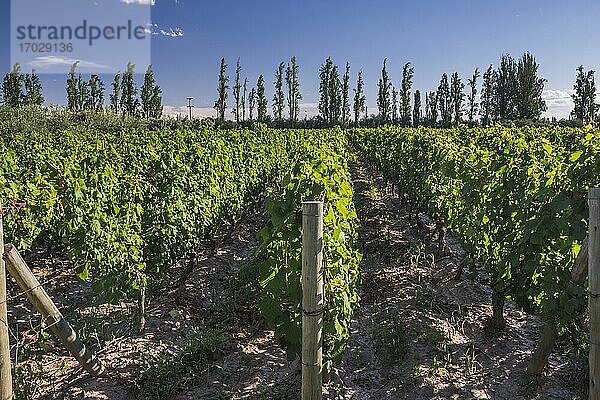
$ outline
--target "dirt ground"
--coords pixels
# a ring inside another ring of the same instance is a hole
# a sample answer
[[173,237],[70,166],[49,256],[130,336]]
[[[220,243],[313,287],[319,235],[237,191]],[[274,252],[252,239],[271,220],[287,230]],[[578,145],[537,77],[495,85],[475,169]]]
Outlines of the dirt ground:
[[[448,235],[449,254],[439,254],[434,224],[423,214],[411,219],[399,198],[388,192],[380,175],[360,165],[353,165],[355,201],[361,223],[362,283],[360,288],[361,304],[353,319],[349,343],[342,363],[334,368],[324,398],[330,399],[586,399],[587,376],[581,360],[561,347],[553,352],[544,376],[530,377],[523,372],[543,326],[539,316],[526,315],[509,302],[505,311],[507,327],[500,335],[487,332],[483,323],[491,314],[490,291],[483,274],[454,279],[463,254],[455,239]],[[227,344],[209,360],[196,378],[185,386],[174,399],[298,399],[300,380],[298,360],[289,360],[260,316],[257,307],[255,236],[264,219],[258,211],[248,216],[220,247],[214,257],[202,257],[182,288],[167,291],[149,305],[147,326],[143,335],[134,335],[132,304],[96,306],[89,283],[74,280],[67,263],[34,254],[26,255],[41,282],[49,281],[46,288],[87,343],[96,350],[109,371],[107,378],[98,379],[88,376],[54,341],[39,334],[39,319],[21,295],[11,301],[9,320],[14,344],[26,349],[28,362],[20,362],[22,386],[37,385],[30,398],[57,399],[134,399],[141,371],[147,367],[152,355],[176,352],[194,330],[219,332],[227,336]],[[11,283],[11,297],[19,294],[16,284]]]

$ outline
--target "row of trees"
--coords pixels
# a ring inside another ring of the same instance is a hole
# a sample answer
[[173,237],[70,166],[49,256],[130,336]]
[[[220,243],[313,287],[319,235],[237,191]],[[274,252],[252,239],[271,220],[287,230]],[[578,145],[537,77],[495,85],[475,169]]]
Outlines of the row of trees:
[[31,105],[41,106],[44,102],[42,94],[42,86],[39,77],[34,69],[28,74],[22,74],[20,64],[16,63],[11,71],[5,75],[2,82],[2,99],[4,104],[11,107],[17,107]]
[[[352,103],[350,93],[350,63],[341,68],[329,57],[319,68],[319,98],[317,123],[327,126],[356,124],[398,124],[404,126],[415,126],[422,125],[447,127],[463,123],[488,125],[498,121],[538,120],[547,108],[542,96],[546,79],[538,77],[539,65],[531,53],[526,53],[517,61],[509,55],[503,55],[497,68],[490,65],[484,74],[480,94],[478,87],[481,74],[477,67],[467,82],[468,93],[465,93],[465,85],[457,72],[442,75],[436,91],[424,93],[425,106],[423,110],[421,91],[412,92],[414,69],[410,62],[405,64],[402,71],[402,78],[398,87],[393,82],[387,69],[387,58],[383,63],[377,94],[377,114],[370,117],[366,106],[365,85],[361,70],[357,75]],[[277,122],[288,121],[292,127],[298,122],[301,95],[296,57],[292,57],[289,63],[281,63],[275,71],[274,94],[272,101],[273,120]],[[238,58],[236,66],[233,94],[235,104],[232,110],[236,123],[256,120],[263,122],[269,121],[263,75],[259,76],[257,84],[248,91],[248,80],[240,78],[242,69]],[[218,120],[224,120],[226,116],[229,81],[226,61],[222,58],[219,76],[218,97],[215,106]],[[247,100],[249,113],[245,114]],[[287,120],[284,115],[287,103]]]
[[[538,120],[546,108],[542,94],[546,80],[538,76],[539,66],[532,54],[526,53],[517,61],[509,55],[502,56],[497,69],[491,65],[482,75],[477,67],[465,85],[457,72],[442,75],[437,90],[422,94],[418,89],[412,94],[414,69],[409,62],[404,65],[398,88],[393,83],[384,60],[377,92],[377,114],[369,114],[366,104],[365,87],[362,71],[358,72],[352,98],[350,68],[349,62],[341,68],[329,57],[319,68],[319,93],[318,114],[312,125],[357,125],[398,124],[404,126],[439,126],[446,127],[462,123],[487,125],[499,121]],[[268,104],[264,76],[260,75],[255,86],[249,87],[248,78],[242,78],[242,67],[238,58],[233,85],[230,89],[225,58],[221,60],[217,100],[214,106],[219,120],[226,120],[228,92],[232,88],[234,104],[232,114],[237,123],[248,121],[271,122],[296,126],[300,116],[299,102],[302,98],[298,76],[299,67],[295,56],[286,63],[281,62],[275,70],[272,116],[268,115]],[[138,89],[134,82],[135,66],[129,63],[125,72],[115,74],[108,102],[110,109],[123,115],[150,118],[161,118],[163,109],[161,88],[156,84],[152,67],[148,65],[142,86]],[[35,69],[24,75],[19,64],[15,64],[12,70],[4,76],[0,92],[4,105],[15,107],[43,104],[42,85]],[[86,81],[77,71],[78,63],[74,63],[69,73],[66,88],[68,109],[76,112],[86,110],[101,111],[105,105],[105,85],[99,75],[93,74]],[[570,119],[579,124],[593,123],[600,109],[596,103],[595,72],[580,66],[577,70],[573,96],[574,107]],[[483,78],[479,92],[479,79]]]
[[[161,118],[163,110],[161,89],[156,83],[151,64],[147,69],[144,75],[144,82],[139,90],[140,97],[134,79],[135,65],[129,63],[125,72],[116,74],[112,84],[112,91],[110,95],[110,108],[113,112],[128,116],[134,116],[148,118]],[[66,82],[67,108],[74,112],[87,111],[103,111],[105,104],[105,85],[100,76],[92,73],[87,81],[82,75],[76,72],[80,62],[75,62],[71,68]],[[2,97],[4,105],[14,107],[33,105],[41,106],[44,102],[41,82],[34,69],[30,74],[22,74],[20,66],[17,62],[10,73],[5,75],[2,84]]]
[[425,92],[425,114],[421,109],[421,94],[419,90],[415,91],[411,108],[411,92],[414,69],[410,63],[405,64],[402,73],[402,80],[398,92],[389,77],[385,59],[378,86],[378,118],[383,123],[392,123],[407,126],[423,125],[448,127],[466,122],[471,125],[475,124],[479,115],[479,123],[486,125],[496,121],[538,120],[546,109],[542,94],[546,80],[538,77],[539,66],[532,54],[526,53],[517,61],[509,55],[502,56],[497,70],[491,64],[483,76],[481,94],[478,98],[478,81],[481,76],[479,69],[475,69],[472,75],[467,81],[469,92],[465,94],[465,85],[457,72],[450,75],[443,73],[436,91]]
[[[239,58],[236,65],[233,89],[234,106],[231,110],[237,124],[249,121],[267,122],[271,119],[268,113],[268,101],[266,97],[265,82],[263,74],[258,77],[257,84],[248,91],[248,78],[241,79],[242,68]],[[285,109],[287,103],[288,115],[288,120],[293,127],[299,119],[299,102],[302,98],[298,76],[299,67],[295,56],[287,63],[281,62],[276,70],[274,83],[275,91],[272,101],[273,120],[281,124],[285,119]],[[221,61],[217,89],[218,97],[214,105],[217,119],[223,121],[226,117],[228,93],[230,79],[227,73],[227,64],[224,57]],[[245,113],[248,108],[248,114]]]

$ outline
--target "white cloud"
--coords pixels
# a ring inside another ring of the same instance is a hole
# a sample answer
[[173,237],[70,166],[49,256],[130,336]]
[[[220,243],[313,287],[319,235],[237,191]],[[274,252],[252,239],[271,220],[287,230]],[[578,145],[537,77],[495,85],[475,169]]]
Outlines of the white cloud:
[[151,23],[147,23],[146,26],[145,31],[147,34],[158,35],[175,38],[184,36],[184,30],[178,27],[174,28],[170,27],[166,29],[162,29],[156,24]]
[[105,65],[89,61],[80,60],[63,57],[55,56],[41,56],[43,57],[38,57],[27,63],[34,68],[42,69],[51,67],[56,66],[70,66],[76,62],[79,62],[79,67],[84,68],[97,68],[108,69],[109,67]]
[[148,5],[152,6],[155,5],[155,0],[122,0],[120,1],[126,4],[131,4]]
[[574,105],[572,98],[573,90],[549,89],[542,92],[542,97],[547,106],[547,110],[543,115],[550,118],[555,117],[558,119],[567,119],[573,109]]
[[[160,30],[160,34],[164,36],[173,37],[183,37],[184,35],[184,33],[182,29],[177,27],[175,29],[171,28],[170,27],[168,31],[162,29]],[[153,33],[156,34],[158,33]]]

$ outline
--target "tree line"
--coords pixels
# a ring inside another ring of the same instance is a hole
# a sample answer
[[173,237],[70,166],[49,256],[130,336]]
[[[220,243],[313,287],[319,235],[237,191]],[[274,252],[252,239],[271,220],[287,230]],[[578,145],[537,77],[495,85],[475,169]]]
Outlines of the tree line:
[[[517,121],[525,123],[539,121],[547,107],[542,95],[546,79],[539,77],[539,65],[533,55],[526,52],[518,60],[509,55],[502,55],[496,68],[492,64],[482,73],[477,67],[465,83],[458,73],[443,73],[436,90],[428,92],[413,91],[414,68],[410,62],[403,65],[401,79],[396,85],[388,70],[387,59],[383,60],[381,72],[377,85],[377,111],[369,114],[362,71],[357,72],[353,89],[351,83],[351,65],[347,62],[339,67],[330,56],[319,67],[318,116],[300,121],[300,101],[302,97],[299,79],[299,66],[295,56],[276,66],[273,83],[274,93],[272,99],[267,99],[264,75],[260,75],[254,86],[242,74],[242,67],[239,58],[235,66],[235,75],[232,83],[227,71],[228,65],[225,59],[221,59],[218,78],[217,97],[214,106],[217,120],[224,122],[228,116],[228,102],[230,91],[233,98],[232,118],[237,124],[259,122],[280,126],[375,126],[385,124],[412,126],[450,127],[462,124],[487,126],[493,123]],[[142,85],[139,89],[134,82],[135,65],[129,63],[124,73],[118,72],[114,77],[108,98],[108,109],[121,115],[148,118],[161,118],[163,113],[162,90],[156,83],[151,65],[147,67]],[[75,62],[69,72],[66,84],[67,109],[74,112],[87,111],[101,111],[107,108],[105,103],[106,87],[100,76],[92,73],[87,80],[77,71],[79,63]],[[40,79],[33,68],[31,73],[22,73],[20,65],[16,63],[11,72],[6,74],[1,83],[1,101],[6,107],[43,106],[44,100]],[[600,106],[596,103],[595,72],[580,66],[576,71],[573,99],[574,107],[569,117],[572,123],[580,125],[594,123],[600,111]]]
[[[129,63],[124,73],[119,72],[114,76],[109,97],[109,110],[124,116],[131,116],[152,119],[162,117],[163,109],[161,94],[162,90],[156,83],[152,66],[148,66],[144,76],[144,80],[139,92],[134,79],[135,65]],[[70,69],[66,83],[66,99],[67,109],[74,112],[91,111],[99,112],[105,110],[105,84],[99,75],[92,74],[85,80],[81,73],[76,73],[80,62],[75,62]],[[16,63],[11,71],[5,75],[1,85],[2,103],[6,106],[14,107],[43,105],[42,87],[39,77],[34,69],[28,74],[22,74],[20,64]]]
[[[546,79],[538,77],[539,66],[534,56],[526,52],[517,61],[509,55],[502,55],[497,69],[491,64],[483,74],[476,68],[465,84],[457,72],[442,75],[437,90],[423,93],[417,89],[412,94],[414,67],[409,63],[403,64],[401,81],[396,86],[388,71],[387,59],[384,60],[377,88],[377,113],[369,114],[366,104],[365,84],[361,70],[357,73],[355,87],[351,89],[350,63],[339,66],[329,56],[319,68],[319,91],[318,114],[313,120],[311,125],[326,126],[342,125],[369,126],[385,124],[395,124],[403,126],[429,126],[452,127],[463,123],[486,126],[496,122],[511,121],[538,121],[547,107],[542,97]],[[288,62],[279,64],[275,71],[272,115],[267,115],[268,100],[265,95],[264,76],[260,74],[256,86],[248,89],[248,78],[242,80],[240,60],[236,63],[233,94],[235,104],[231,110],[237,123],[252,121],[281,124],[286,123],[293,127],[298,123],[299,111],[298,101],[302,98],[298,76],[299,69],[295,56]],[[226,117],[229,82],[226,59],[221,59],[217,89],[218,97],[214,105],[217,120],[225,121]],[[590,89],[585,90],[583,103],[589,104]],[[247,92],[249,114],[245,113]],[[585,80],[580,86],[589,87],[589,83]],[[580,107],[586,110],[593,106],[587,105]],[[574,96],[577,111],[579,102]],[[482,81],[479,90],[480,77]]]

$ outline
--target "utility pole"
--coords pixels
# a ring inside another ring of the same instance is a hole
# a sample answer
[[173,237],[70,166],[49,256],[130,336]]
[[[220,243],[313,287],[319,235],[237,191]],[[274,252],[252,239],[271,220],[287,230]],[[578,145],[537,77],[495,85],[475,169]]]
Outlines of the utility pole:
[[187,97],[188,104],[187,108],[189,109],[189,119],[192,120],[192,108],[194,108],[194,105],[191,104],[193,99],[195,99],[192,97]]

